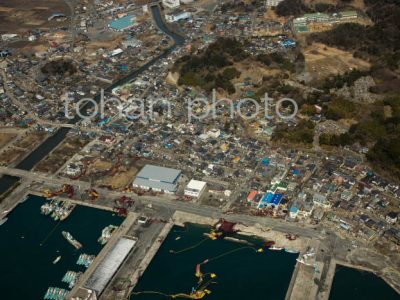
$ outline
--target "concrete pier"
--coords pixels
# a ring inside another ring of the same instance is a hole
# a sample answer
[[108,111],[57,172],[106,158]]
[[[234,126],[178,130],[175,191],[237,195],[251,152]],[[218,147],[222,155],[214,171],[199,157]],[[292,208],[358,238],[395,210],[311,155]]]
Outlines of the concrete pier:
[[104,259],[107,254],[115,245],[119,238],[125,236],[132,225],[133,225],[139,216],[135,213],[129,213],[124,221],[112,236],[108,242],[103,248],[99,254],[98,254],[93,262],[86,271],[80,278],[75,286],[68,295],[67,299],[71,299],[78,293],[79,289],[83,287],[87,281],[96,269],[100,262]]
[[158,237],[158,238],[153,244],[148,251],[146,255],[142,260],[139,266],[135,271],[131,277],[130,279],[131,283],[131,286],[127,293],[130,293],[136,285],[139,279],[143,274],[154,257],[158,251],[166,237],[167,237],[170,231],[174,225],[173,223],[167,223],[161,231]]
[[[318,241],[309,241],[308,245],[307,245],[309,249],[313,248],[316,256],[315,265],[313,260],[309,262],[313,265],[308,265],[298,262],[296,264],[286,295],[285,300],[312,300],[316,299],[319,287],[319,284],[324,266],[324,263],[318,260],[318,250],[320,245]],[[302,257],[303,252],[298,257]]]
[[333,259],[332,258],[330,262],[329,263],[329,267],[326,276],[324,284],[324,288],[322,290],[318,295],[318,300],[328,300],[329,298],[330,292],[331,290],[334,277],[336,268],[336,261]]
[[[288,300],[315,300],[318,290],[318,285],[317,283],[320,277],[321,272],[315,272],[314,266],[310,266],[297,262],[295,269],[293,273],[291,282],[288,289],[285,299]],[[317,262],[317,269],[319,270],[323,268],[323,262]]]

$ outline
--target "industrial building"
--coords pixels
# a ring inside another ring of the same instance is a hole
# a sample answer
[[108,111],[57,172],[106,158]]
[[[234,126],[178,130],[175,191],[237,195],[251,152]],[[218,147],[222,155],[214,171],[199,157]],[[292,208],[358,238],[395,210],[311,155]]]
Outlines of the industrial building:
[[180,170],[169,168],[162,167],[151,165],[145,165],[142,169],[137,175],[133,183],[133,187],[136,187],[148,190],[151,189],[154,191],[169,193],[174,193],[177,189],[178,181],[182,174]]
[[189,181],[189,182],[185,188],[184,191],[184,195],[186,196],[200,198],[206,188],[206,182],[195,180],[193,179]]
[[115,245],[112,250],[108,253],[102,262],[98,265],[93,274],[88,280],[84,287],[95,292],[97,296],[100,296],[114,275],[128,255],[131,252],[137,241],[132,239],[125,238],[121,238]]

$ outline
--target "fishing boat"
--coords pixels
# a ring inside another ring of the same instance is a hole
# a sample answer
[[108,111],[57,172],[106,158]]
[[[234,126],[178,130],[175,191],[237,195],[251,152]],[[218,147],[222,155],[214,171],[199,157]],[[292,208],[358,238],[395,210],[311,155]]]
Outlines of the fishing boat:
[[68,271],[64,276],[62,280],[62,282],[68,284],[69,288],[72,289],[75,285],[79,278],[82,274],[82,272],[80,272]]
[[53,264],[57,264],[61,259],[61,256],[58,256],[53,262]]
[[296,250],[285,248],[285,252],[297,254],[298,253],[300,252],[297,250]]
[[87,269],[94,260],[95,259],[95,255],[91,255],[83,253],[81,253],[76,263],[78,265],[84,265]]
[[0,226],[4,224],[8,219],[9,218],[4,218],[0,220]]
[[268,249],[274,251],[280,251],[284,249],[285,248],[281,247],[272,246]]
[[45,300],[62,300],[66,299],[67,295],[70,292],[67,290],[55,287],[49,287],[44,297]]
[[118,227],[113,225],[110,225],[106,227],[102,230],[102,234],[101,236],[98,240],[99,243],[103,245],[107,243],[111,237],[113,233]]
[[65,239],[72,245],[77,249],[78,249],[82,248],[82,244],[75,239],[73,237],[69,232],[63,231],[62,230],[62,234]]

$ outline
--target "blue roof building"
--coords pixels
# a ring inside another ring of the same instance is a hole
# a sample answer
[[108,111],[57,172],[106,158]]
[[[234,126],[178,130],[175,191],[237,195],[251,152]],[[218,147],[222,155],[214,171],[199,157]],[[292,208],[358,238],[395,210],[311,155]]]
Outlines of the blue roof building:
[[282,194],[267,192],[261,200],[258,206],[259,209],[261,209],[265,207],[278,207],[283,197],[283,195]]
[[126,30],[134,26],[134,22],[135,16],[133,15],[128,15],[121,18],[113,20],[109,25],[110,28],[115,30],[120,31]]

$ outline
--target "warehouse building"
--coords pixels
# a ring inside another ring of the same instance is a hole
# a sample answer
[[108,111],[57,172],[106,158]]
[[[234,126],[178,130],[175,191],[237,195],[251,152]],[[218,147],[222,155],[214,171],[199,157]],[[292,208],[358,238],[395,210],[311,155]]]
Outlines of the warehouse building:
[[112,249],[106,256],[103,261],[99,264],[85,285],[85,288],[89,290],[95,291],[96,295],[100,296],[112,278],[128,255],[134,247],[137,241],[133,239],[125,238],[120,238]]
[[177,189],[178,182],[182,174],[180,170],[169,168],[162,167],[151,165],[145,165],[142,169],[137,175],[133,183],[133,187],[136,187],[148,190],[151,189],[154,191],[169,193],[174,193]]
[[184,193],[185,196],[200,198],[206,188],[206,182],[195,180],[193,179],[189,181],[189,182],[185,188]]

